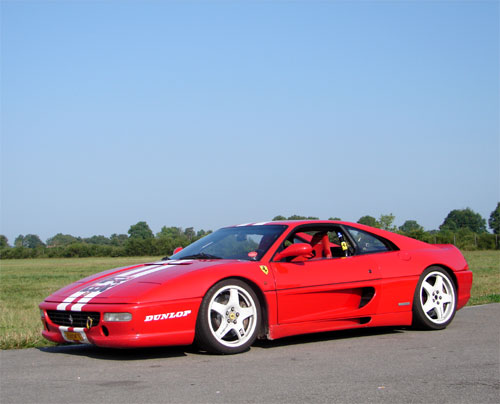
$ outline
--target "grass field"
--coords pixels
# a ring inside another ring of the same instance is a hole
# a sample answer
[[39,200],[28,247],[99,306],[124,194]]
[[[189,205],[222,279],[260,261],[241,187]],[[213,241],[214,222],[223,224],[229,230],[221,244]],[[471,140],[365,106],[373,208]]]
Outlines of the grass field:
[[[0,349],[9,349],[46,346],[52,344],[41,337],[41,326],[38,305],[45,297],[61,287],[89,275],[106,269],[156,260],[161,257],[123,257],[117,258],[105,257],[103,258],[75,258],[4,260],[0,260]],[[474,281],[469,305],[475,305],[496,302],[500,302],[500,251],[474,251],[464,253],[470,267],[474,274]]]
[[156,260],[162,257],[96,257],[92,258],[73,258],[0,260],[0,349],[6,349],[47,346],[52,344],[41,337],[41,324],[38,305],[43,299],[58,289],[72,282],[102,270]]
[[474,277],[471,295],[468,305],[476,305],[490,303],[500,303],[500,251],[464,251],[463,253],[468,263],[470,268],[473,272]]

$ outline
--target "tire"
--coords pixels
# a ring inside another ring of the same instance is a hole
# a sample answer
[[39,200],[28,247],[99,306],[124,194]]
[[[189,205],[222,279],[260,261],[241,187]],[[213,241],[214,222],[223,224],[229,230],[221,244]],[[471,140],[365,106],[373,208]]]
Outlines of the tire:
[[236,279],[227,279],[216,284],[206,293],[201,304],[196,325],[196,341],[200,347],[210,353],[221,354],[233,354],[240,353],[248,349],[255,340],[259,332],[261,320],[261,310],[259,300],[253,290],[243,281]]
[[455,285],[449,274],[441,268],[436,266],[431,266],[424,271],[420,278],[415,291],[413,303],[413,326],[417,328],[424,329],[437,330],[446,328],[451,322],[455,315],[457,302]]

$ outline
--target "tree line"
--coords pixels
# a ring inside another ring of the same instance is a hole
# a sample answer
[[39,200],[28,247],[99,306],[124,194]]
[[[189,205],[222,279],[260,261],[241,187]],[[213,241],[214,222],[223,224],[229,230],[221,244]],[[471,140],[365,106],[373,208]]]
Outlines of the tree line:
[[159,233],[154,234],[146,222],[141,221],[129,227],[128,234],[113,234],[109,237],[98,235],[87,238],[76,237],[68,234],[59,233],[43,242],[36,234],[19,235],[14,242],[14,246],[10,246],[7,239],[4,235],[0,235],[0,258],[6,259],[11,258],[34,258],[45,257],[49,258],[107,256],[115,257],[124,256],[146,256],[171,255],[174,249],[180,246],[184,247],[211,232],[203,230],[196,231],[193,227],[185,228],[163,226]]
[[[212,232],[203,230],[196,231],[193,227],[184,228],[163,226],[159,232],[154,234],[145,220],[130,226],[127,234],[112,234],[109,238],[99,234],[88,238],[77,237],[67,234],[58,233],[44,242],[35,234],[19,235],[14,241],[14,245],[10,246],[8,240],[4,235],[0,235],[0,258],[6,259],[13,258],[36,258],[41,257],[54,258],[58,257],[127,256],[148,256],[171,255],[176,247],[184,247]],[[381,214],[378,219],[369,215],[362,216],[357,222],[366,225],[391,231],[430,243],[454,244],[463,250],[490,249],[499,249],[500,219],[500,201],[489,217],[488,224],[493,234],[488,232],[485,219],[478,213],[469,208],[452,210],[447,216],[437,230],[426,231],[416,220],[407,220],[399,227],[394,225],[395,216],[391,214]],[[295,215],[287,217],[279,215],[274,217],[272,221],[283,220],[319,220],[319,217]],[[342,220],[337,217],[330,217],[329,220]]]
[[[416,220],[406,220],[402,225],[398,227],[394,225],[395,216],[392,213],[380,215],[378,219],[369,215],[362,216],[357,222],[358,223],[394,232],[426,242],[438,244],[453,244],[462,249],[469,250],[500,249],[500,243],[499,236],[500,232],[500,201],[491,213],[488,222],[489,227],[493,233],[488,233],[486,221],[480,214],[475,212],[469,208],[451,210],[437,230],[426,231]],[[295,215],[288,217],[279,215],[272,220],[317,220],[317,217]],[[330,217],[329,220],[342,220],[337,217]]]

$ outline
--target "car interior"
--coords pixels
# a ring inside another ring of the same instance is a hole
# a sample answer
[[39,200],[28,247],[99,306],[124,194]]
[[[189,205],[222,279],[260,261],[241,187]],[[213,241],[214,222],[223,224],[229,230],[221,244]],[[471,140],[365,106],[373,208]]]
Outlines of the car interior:
[[389,251],[397,249],[391,242],[367,232],[352,228],[346,228],[338,226],[320,226],[308,226],[300,228],[288,237],[278,251],[279,253],[291,245],[300,243],[310,245],[312,249],[311,253],[297,256],[280,259],[280,261],[291,262],[347,257],[356,255]]

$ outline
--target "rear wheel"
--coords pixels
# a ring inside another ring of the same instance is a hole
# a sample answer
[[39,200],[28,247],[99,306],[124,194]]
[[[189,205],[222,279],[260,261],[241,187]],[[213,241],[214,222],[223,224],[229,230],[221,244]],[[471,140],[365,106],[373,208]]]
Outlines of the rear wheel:
[[453,320],[456,310],[456,289],[453,281],[448,273],[440,267],[433,266],[426,269],[422,274],[415,290],[413,305],[413,325],[419,328],[430,329],[444,329]]
[[254,291],[243,281],[236,279],[227,279],[216,284],[207,292],[201,304],[196,327],[196,340],[201,347],[211,353],[226,354],[233,354],[245,351],[255,341],[260,325],[261,312],[259,301]]

